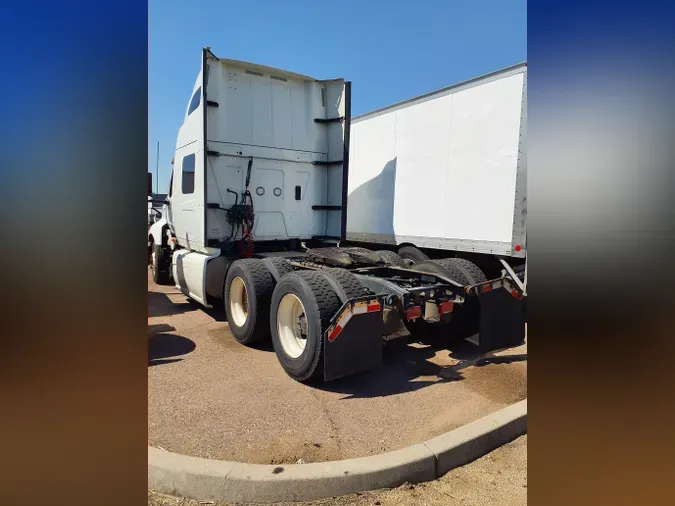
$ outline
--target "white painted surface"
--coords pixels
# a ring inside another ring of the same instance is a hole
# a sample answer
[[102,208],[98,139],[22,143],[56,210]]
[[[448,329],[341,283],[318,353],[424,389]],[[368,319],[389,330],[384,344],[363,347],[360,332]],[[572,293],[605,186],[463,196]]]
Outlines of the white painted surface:
[[183,249],[174,252],[172,258],[172,273],[176,288],[185,294],[204,305],[207,305],[206,298],[205,283],[206,265],[208,261],[219,255],[219,252],[209,255]]
[[521,120],[524,72],[511,73],[466,87],[415,103],[352,122],[350,156],[348,217],[347,226],[348,237],[376,237],[397,243],[403,242],[403,237],[420,246],[435,245],[472,252],[474,241],[483,249],[489,244],[499,244],[504,253],[510,252],[513,232],[515,187]]
[[[186,110],[183,124],[180,128],[177,139],[177,146],[174,156],[173,176],[170,195],[172,211],[171,217],[178,243],[182,247],[199,251],[205,251],[204,236],[204,171],[200,170],[203,165],[203,132],[202,113],[204,109],[203,99],[198,108],[188,115]],[[195,154],[194,192],[190,194],[183,194],[182,189],[182,176],[183,158]],[[188,98],[188,107],[194,93],[201,88],[202,79],[200,72],[193,87],[193,91]]]
[[[198,108],[188,115],[190,97],[186,108],[184,122],[179,131],[174,162],[171,202],[176,236],[181,247],[205,253],[210,252],[204,239],[227,240],[233,231],[222,209],[204,209],[209,202],[226,209],[235,204],[235,196],[228,189],[240,195],[244,191],[249,158],[253,158],[249,190],[252,195],[255,213],[253,233],[255,241],[295,238],[307,239],[315,235],[340,235],[340,211],[312,210],[312,205],[340,205],[342,190],[342,165],[330,166],[312,165],[312,161],[342,160],[344,130],[341,123],[331,124],[315,123],[314,118],[324,119],[344,115],[344,83],[343,79],[319,81],[309,77],[248,63],[214,58],[210,54],[206,61],[206,96],[202,88],[202,69],[192,91],[201,90],[202,99]],[[196,155],[194,193],[184,195],[181,190],[182,160],[192,154]],[[222,156],[206,155],[204,148],[204,115],[206,115],[206,151],[218,151]],[[296,201],[296,186],[300,186],[300,199]],[[217,103],[218,107],[205,105],[206,100]],[[233,238],[241,238],[239,229]]]
[[[336,164],[323,169],[327,180],[319,200],[316,204],[338,206],[342,205],[342,198],[343,164]],[[323,81],[325,87],[326,103],[326,118],[345,117],[345,85],[342,79],[335,80]],[[324,125],[327,135],[327,160],[332,161],[341,161],[344,157],[344,122],[332,122]],[[314,211],[324,215],[324,228],[317,234],[336,237],[341,237],[341,221],[342,211],[334,210],[332,211]]]
[[[255,211],[254,240],[282,240],[290,238],[309,238],[315,235],[324,235],[335,228],[329,211],[312,210],[312,205],[339,205],[341,190],[341,166],[328,167],[312,165],[312,161],[328,161],[338,144],[342,150],[343,134],[341,125],[315,123],[314,119],[331,117],[343,108],[344,80],[320,81],[263,67],[224,60],[209,60],[208,99],[217,102],[219,107],[207,107],[207,135],[209,148],[226,156],[208,157],[208,201],[229,208],[234,202],[234,195],[227,192],[228,188],[240,194],[244,189],[249,157],[253,157],[250,186]],[[208,237],[222,240],[230,236],[231,229],[222,210],[208,210]],[[328,173],[340,173],[339,181],[330,180],[331,187],[326,189]],[[337,229],[332,232],[339,234],[340,216],[337,212]],[[300,186],[300,200],[295,199],[296,186]]]

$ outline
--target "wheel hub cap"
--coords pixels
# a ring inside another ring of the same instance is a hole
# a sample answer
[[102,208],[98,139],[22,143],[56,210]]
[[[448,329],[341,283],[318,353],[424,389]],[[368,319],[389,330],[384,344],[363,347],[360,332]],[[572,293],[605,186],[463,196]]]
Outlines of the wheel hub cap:
[[304,306],[298,297],[293,294],[286,294],[280,301],[277,311],[277,329],[281,346],[286,354],[292,358],[297,358],[302,354],[306,347],[308,334],[308,325]]

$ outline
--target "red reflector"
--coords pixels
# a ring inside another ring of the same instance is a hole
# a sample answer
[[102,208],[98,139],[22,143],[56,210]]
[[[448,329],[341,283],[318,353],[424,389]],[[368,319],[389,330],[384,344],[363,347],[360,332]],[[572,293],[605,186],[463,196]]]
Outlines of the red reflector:
[[380,309],[381,307],[379,302],[375,302],[370,304],[367,306],[367,312],[375,312],[380,311]]
[[329,334],[328,338],[329,342],[333,342],[337,337],[341,331],[342,329],[342,327],[338,325],[337,325],[333,331]]
[[517,252],[521,251],[521,247],[520,245],[516,245],[514,249],[515,249],[516,253]]
[[419,318],[421,315],[421,310],[420,306],[414,306],[406,311],[406,319],[409,320]]
[[522,295],[519,294],[517,290],[513,289],[512,288],[511,292],[510,292],[513,297],[519,300],[522,299]]
[[442,303],[438,305],[438,308],[439,314],[445,314],[453,311],[453,306],[454,306],[453,302],[448,301]]
[[484,293],[492,290],[493,288],[491,284],[487,284],[482,287],[482,292]]

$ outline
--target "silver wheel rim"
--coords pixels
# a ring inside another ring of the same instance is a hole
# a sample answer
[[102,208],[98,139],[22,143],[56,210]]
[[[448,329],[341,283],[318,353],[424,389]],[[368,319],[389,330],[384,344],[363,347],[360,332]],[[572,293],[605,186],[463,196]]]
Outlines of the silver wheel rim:
[[288,293],[282,298],[277,309],[277,329],[281,346],[285,353],[292,358],[297,358],[304,352],[307,342],[307,323],[305,309],[299,298],[296,295]]
[[152,253],[152,257],[151,255],[152,261],[152,266],[151,266],[153,273],[155,273],[157,269],[157,258],[155,249],[153,246]]
[[248,314],[248,296],[244,281],[241,277],[235,277],[231,282],[229,295],[230,299],[230,313],[235,324],[239,327],[245,326]]

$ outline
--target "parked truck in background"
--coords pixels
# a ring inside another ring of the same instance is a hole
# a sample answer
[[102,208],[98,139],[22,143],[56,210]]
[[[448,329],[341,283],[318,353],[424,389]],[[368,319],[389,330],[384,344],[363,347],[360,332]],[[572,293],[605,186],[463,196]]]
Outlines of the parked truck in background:
[[[182,292],[206,306],[223,304],[232,335],[245,346],[270,337],[282,368],[297,381],[316,379],[329,380],[376,367],[382,362],[382,341],[395,334],[403,323],[417,339],[454,339],[468,337],[485,349],[514,344],[523,340],[522,282],[510,267],[489,280],[473,262],[460,258],[406,259],[392,250],[371,248],[376,241],[347,244],[350,205],[359,188],[348,194],[355,171],[350,169],[351,85],[342,79],[321,80],[249,63],[218,58],[206,47],[202,54],[202,65],[179,132],[168,196],[161,210],[161,218],[150,227],[148,252],[154,281],[174,284]],[[419,220],[437,219],[429,214],[428,200],[421,194],[416,214]],[[374,206],[368,211],[393,215],[391,209]],[[449,200],[446,204],[462,216],[462,210]],[[361,164],[364,175],[377,173]],[[431,210],[444,208],[441,200]],[[382,190],[373,197],[384,198]]]
[[[526,154],[527,96],[527,64],[522,63],[352,118],[350,148],[348,214],[346,239],[354,245],[387,247],[413,263],[452,256],[461,264],[473,263],[488,277],[498,277],[503,269],[526,297],[527,158]],[[460,281],[471,284],[479,280],[466,271]]]
[[526,63],[515,66],[414,98],[352,119],[350,154],[347,240],[396,247],[400,255],[416,261],[425,259],[411,245],[433,256],[450,252],[479,261],[485,269],[501,268],[495,257],[508,258],[511,264],[521,265],[526,257],[527,172],[526,141]]

